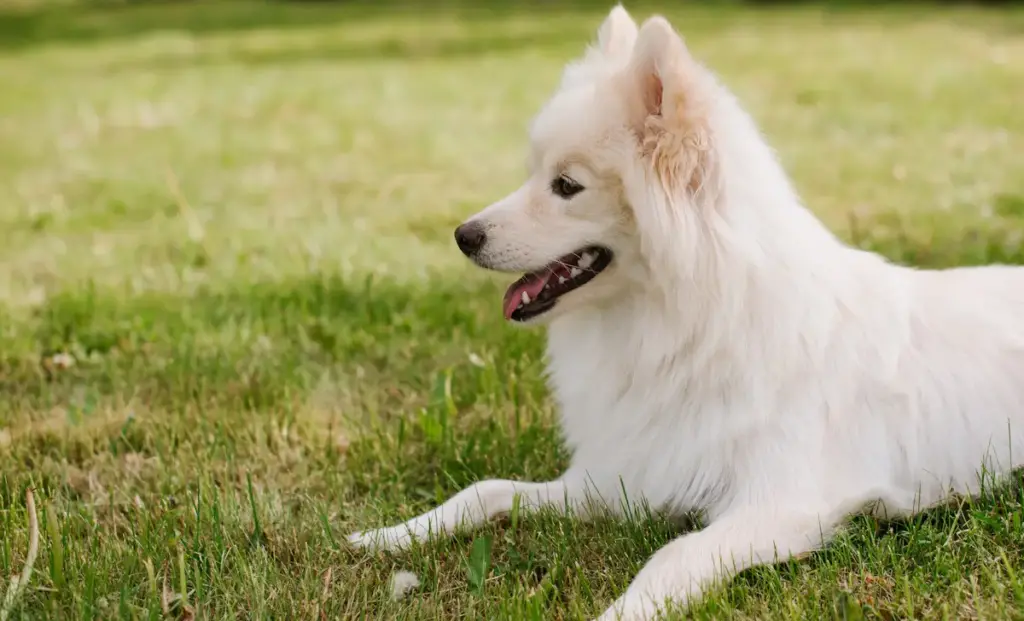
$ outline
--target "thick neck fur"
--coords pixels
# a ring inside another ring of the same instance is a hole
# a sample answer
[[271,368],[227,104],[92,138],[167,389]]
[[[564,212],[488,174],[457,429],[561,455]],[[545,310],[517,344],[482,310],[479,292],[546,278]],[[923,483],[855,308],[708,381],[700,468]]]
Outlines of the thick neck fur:
[[[828,355],[835,315],[856,302],[843,297],[864,290],[849,283],[868,275],[875,260],[844,246],[800,203],[779,163],[751,120],[725,92],[713,118],[718,178],[708,195],[715,204],[694,204],[679,196],[643,194],[652,184],[641,180],[631,200],[638,210],[637,200],[667,201],[659,208],[693,210],[690,216],[675,220],[680,229],[654,232],[645,249],[650,275],[615,303],[582,309],[554,320],[549,329],[550,370],[570,444],[586,435],[586,426],[607,424],[596,409],[673,406],[651,416],[684,416],[689,403],[694,417],[711,403],[712,409],[731,410],[728,401],[741,398],[755,407],[792,377]],[[669,386],[687,394],[658,394]],[[614,361],[607,359],[608,352],[616,352]],[[838,273],[825,273],[823,264]]]
[[[771,148],[765,142],[753,121],[723,88],[711,120],[716,152],[716,169],[705,196],[695,198],[655,196],[649,200],[673,201],[665,209],[690,210],[679,222],[685,230],[665,230],[652,245],[664,244],[665,251],[649,253],[649,277],[624,303],[641,305],[645,315],[648,323],[634,326],[641,337],[660,323],[672,328],[655,333],[679,335],[681,342],[644,343],[639,358],[688,355],[696,359],[720,358],[736,345],[745,350],[735,355],[749,356],[752,343],[734,344],[731,334],[763,334],[765,339],[795,338],[798,332],[806,335],[806,321],[796,304],[822,309],[821,303],[806,303],[808,292],[827,297],[837,290],[831,285],[840,275],[822,272],[820,265],[835,266],[855,262],[858,254],[845,247],[802,205]],[[772,289],[759,288],[757,283],[773,283]],[[680,252],[680,246],[688,246],[689,252]],[[749,330],[758,323],[762,330]],[[604,312],[614,316],[614,308]]]

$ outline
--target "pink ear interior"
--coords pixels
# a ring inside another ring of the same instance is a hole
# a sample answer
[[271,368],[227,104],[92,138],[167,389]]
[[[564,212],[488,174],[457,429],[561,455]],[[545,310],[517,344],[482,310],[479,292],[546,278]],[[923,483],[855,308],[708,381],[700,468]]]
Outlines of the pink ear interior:
[[663,84],[661,79],[654,71],[645,78],[647,83],[646,87],[647,93],[645,98],[649,115],[659,116],[661,115],[663,95]]

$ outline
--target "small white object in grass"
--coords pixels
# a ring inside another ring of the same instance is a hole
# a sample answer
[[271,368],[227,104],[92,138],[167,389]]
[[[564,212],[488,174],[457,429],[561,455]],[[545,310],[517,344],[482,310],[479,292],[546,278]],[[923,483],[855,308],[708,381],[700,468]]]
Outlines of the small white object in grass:
[[392,600],[395,601],[402,599],[419,586],[420,584],[418,577],[411,572],[402,570],[393,574],[391,582]]
[[75,364],[75,358],[66,353],[57,353],[52,358],[53,365],[61,369],[69,368]]

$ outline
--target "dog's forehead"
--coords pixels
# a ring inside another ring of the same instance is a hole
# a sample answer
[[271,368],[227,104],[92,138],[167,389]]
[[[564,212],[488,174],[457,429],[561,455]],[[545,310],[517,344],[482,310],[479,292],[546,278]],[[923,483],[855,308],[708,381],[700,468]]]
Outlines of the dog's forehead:
[[593,85],[586,85],[558,92],[544,107],[534,119],[530,129],[530,140],[533,157],[539,161],[563,158],[567,153],[591,151],[607,131],[610,115],[608,108],[609,102],[602,102],[597,96],[597,91]]

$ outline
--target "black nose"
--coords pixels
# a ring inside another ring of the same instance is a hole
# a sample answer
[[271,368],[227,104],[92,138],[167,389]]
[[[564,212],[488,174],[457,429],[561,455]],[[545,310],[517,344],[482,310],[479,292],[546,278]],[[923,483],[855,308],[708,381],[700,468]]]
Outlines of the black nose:
[[471,256],[480,250],[486,241],[486,234],[484,226],[478,222],[466,222],[455,229],[455,239],[460,250],[467,256]]

